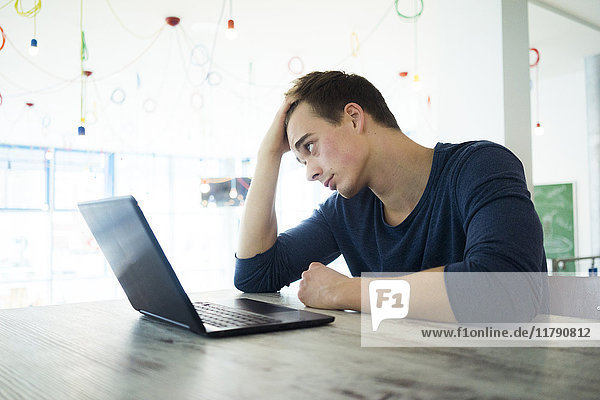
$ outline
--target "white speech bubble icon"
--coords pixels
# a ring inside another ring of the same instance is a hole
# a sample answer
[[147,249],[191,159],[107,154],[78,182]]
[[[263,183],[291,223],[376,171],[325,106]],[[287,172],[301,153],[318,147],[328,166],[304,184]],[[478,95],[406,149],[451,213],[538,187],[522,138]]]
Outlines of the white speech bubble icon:
[[386,279],[388,280],[374,280],[369,283],[369,292],[372,328],[375,333],[381,322],[386,319],[401,319],[407,316],[409,309],[410,285],[406,280]]

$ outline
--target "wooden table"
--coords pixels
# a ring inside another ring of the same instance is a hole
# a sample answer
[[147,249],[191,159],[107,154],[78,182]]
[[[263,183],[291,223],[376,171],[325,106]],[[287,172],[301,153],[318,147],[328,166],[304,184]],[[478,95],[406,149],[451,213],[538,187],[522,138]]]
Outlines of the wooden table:
[[[0,310],[0,399],[315,399],[501,399],[505,398],[536,399],[596,399],[600,397],[600,348],[361,348],[360,314],[338,311],[325,311],[337,318],[332,325],[315,328],[218,339],[209,339],[170,325],[147,319],[132,309],[127,301],[109,301],[92,303]],[[242,295],[274,303],[303,308],[292,290],[280,294]],[[233,290],[201,296],[191,295],[192,299],[209,298],[242,294]]]

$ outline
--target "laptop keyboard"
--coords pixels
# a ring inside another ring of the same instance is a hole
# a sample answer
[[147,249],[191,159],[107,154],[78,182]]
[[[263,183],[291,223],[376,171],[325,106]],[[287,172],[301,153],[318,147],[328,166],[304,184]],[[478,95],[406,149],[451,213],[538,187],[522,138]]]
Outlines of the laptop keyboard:
[[261,324],[276,323],[281,321],[274,318],[239,309],[234,308],[212,303],[204,302],[194,302],[193,304],[203,323],[206,323],[218,327],[226,328],[226,327],[249,326]]

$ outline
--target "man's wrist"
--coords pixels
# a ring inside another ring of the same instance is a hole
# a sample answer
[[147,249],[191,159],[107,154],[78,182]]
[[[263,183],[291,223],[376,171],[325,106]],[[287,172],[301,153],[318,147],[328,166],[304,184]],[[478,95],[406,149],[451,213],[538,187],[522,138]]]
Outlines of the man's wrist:
[[257,155],[257,159],[266,162],[271,163],[275,163],[279,164],[280,163],[283,156],[283,152],[282,154],[281,151],[266,148],[260,147]]
[[339,284],[338,288],[333,295],[333,299],[335,304],[335,308],[342,309],[360,311],[361,299],[361,288],[360,277],[352,277]]

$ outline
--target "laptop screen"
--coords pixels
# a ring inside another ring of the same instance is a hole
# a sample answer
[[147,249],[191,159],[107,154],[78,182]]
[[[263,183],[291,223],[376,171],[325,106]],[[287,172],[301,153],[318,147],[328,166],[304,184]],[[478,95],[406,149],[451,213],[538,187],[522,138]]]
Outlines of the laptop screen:
[[79,208],[90,229],[131,303],[136,310],[154,315],[188,327],[193,330],[204,330],[194,309],[136,201],[131,195],[90,202],[80,203]]

